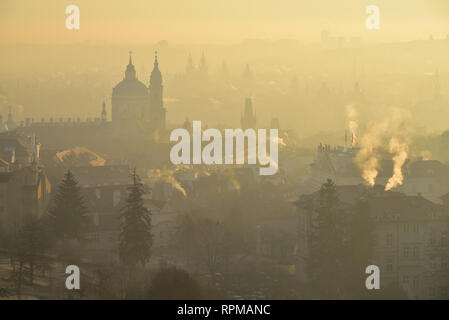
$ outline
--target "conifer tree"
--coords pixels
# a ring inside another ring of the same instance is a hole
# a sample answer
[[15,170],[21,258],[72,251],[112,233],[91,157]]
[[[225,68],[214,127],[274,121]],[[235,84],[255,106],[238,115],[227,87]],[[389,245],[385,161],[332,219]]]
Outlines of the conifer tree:
[[131,175],[132,183],[128,189],[128,195],[125,206],[122,209],[121,215],[122,223],[122,227],[120,235],[119,254],[121,262],[128,267],[133,268],[139,263],[144,266],[149,260],[152,243],[151,224],[151,214],[148,208],[144,207],[143,198],[145,190],[140,178],[135,169]]
[[346,221],[345,216],[340,204],[335,184],[330,178],[326,183],[322,185],[319,195],[319,207],[316,211],[316,215],[313,219],[310,241],[311,248],[307,268],[312,289],[320,298],[329,299],[334,299],[343,298],[345,286],[345,277],[346,239]]
[[53,220],[53,225],[55,229],[55,236],[60,239],[80,238],[82,234],[83,229],[86,225],[86,220],[87,210],[78,184],[70,170],[65,173],[64,178],[58,187],[57,193],[54,200],[54,204],[49,213]]
[[348,298],[355,299],[363,299],[367,297],[370,292],[365,288],[365,280],[367,276],[365,272],[366,267],[371,264],[371,260],[373,256],[373,238],[374,222],[371,217],[371,209],[369,203],[365,200],[362,199],[357,202],[352,209],[351,216],[348,226],[348,239],[346,265],[345,269],[347,270]]
[[48,262],[43,255],[50,246],[51,242],[49,235],[50,234],[46,228],[44,221],[31,217],[19,231],[17,237],[14,247],[18,260],[29,265],[29,282],[33,285],[35,268],[41,266],[48,266]]

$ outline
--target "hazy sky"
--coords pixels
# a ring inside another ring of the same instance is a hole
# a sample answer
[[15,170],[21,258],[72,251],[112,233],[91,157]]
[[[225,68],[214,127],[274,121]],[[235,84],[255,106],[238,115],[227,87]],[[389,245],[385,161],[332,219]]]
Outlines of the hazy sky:
[[[334,36],[359,36],[368,41],[404,41],[416,39],[427,39],[431,33],[436,38],[445,37],[449,32],[449,0],[255,0],[64,0],[0,0],[0,43],[69,43],[87,41],[106,41],[112,43],[141,43],[165,40],[176,43],[235,43],[247,38],[281,39],[286,38],[308,41],[318,41],[321,29],[328,29]],[[71,4],[78,4],[81,14],[81,29],[77,31],[70,31],[65,28],[65,7]],[[371,4],[380,6],[381,22],[381,31],[369,31],[365,29],[366,7]]]

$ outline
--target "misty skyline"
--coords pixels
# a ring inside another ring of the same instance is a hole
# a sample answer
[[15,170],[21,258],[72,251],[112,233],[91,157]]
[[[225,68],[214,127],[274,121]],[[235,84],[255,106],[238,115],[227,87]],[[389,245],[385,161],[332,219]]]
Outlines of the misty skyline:
[[[418,39],[426,39],[430,36],[440,38],[449,33],[449,2],[442,0],[418,1],[420,0],[374,1],[365,0],[357,1],[350,0],[332,1],[328,0],[310,1],[282,0],[273,5],[271,1],[211,1],[201,0],[191,1],[173,0],[165,1],[121,0],[112,2],[103,0],[91,1],[80,0],[73,3],[69,1],[15,1],[5,0],[0,5],[0,43],[69,43],[89,41],[105,41],[111,43],[145,43],[167,40],[174,43],[207,43],[226,44],[239,42],[245,39],[294,39],[310,42],[318,38],[321,29],[332,29],[337,36],[360,37],[369,42],[408,41]],[[65,7],[71,4],[79,5],[81,13],[81,29],[75,32],[65,29]],[[370,31],[365,28],[366,10],[367,5],[378,5],[380,9],[381,26],[380,30]]]
[[[247,300],[250,306],[255,300],[300,299],[449,299],[449,0],[190,0],[0,0],[0,299],[208,299]],[[190,315],[188,303],[184,306],[165,314]]]

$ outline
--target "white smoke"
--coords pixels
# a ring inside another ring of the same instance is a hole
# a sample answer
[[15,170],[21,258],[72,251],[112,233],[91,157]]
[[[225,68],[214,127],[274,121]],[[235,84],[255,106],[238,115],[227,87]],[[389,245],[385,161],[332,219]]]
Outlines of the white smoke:
[[357,122],[357,118],[358,114],[357,111],[353,105],[347,105],[346,108],[346,112],[348,121],[347,125],[350,133],[351,135],[352,142],[352,146],[356,146],[358,137],[358,129],[359,127]]
[[187,194],[185,190],[181,185],[176,179],[173,174],[175,172],[172,170],[167,169],[163,170],[157,169],[152,169],[149,175],[150,180],[155,182],[159,181],[163,181],[170,184],[173,188],[177,190],[186,198]]
[[393,158],[393,175],[389,179],[384,190],[387,191],[399,185],[402,185],[404,176],[403,178],[402,168],[408,156],[408,145],[406,141],[401,141],[397,138],[393,137],[390,141],[389,146],[389,152],[395,154]]
[[410,114],[403,109],[393,108],[388,111],[385,118],[381,121],[371,123],[366,131],[361,136],[357,142],[360,148],[356,156],[355,161],[361,171],[362,177],[369,186],[374,186],[380,168],[379,153],[384,146],[388,145],[388,151],[393,154],[393,174],[388,181],[386,190],[390,190],[398,185],[402,184],[403,179],[402,172],[402,168],[408,156],[408,149],[411,133]]

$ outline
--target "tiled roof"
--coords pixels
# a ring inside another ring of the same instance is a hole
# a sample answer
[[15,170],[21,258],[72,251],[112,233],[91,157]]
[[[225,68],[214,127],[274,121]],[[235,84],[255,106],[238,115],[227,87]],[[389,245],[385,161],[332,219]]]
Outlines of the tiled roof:
[[[399,192],[385,191],[383,186],[377,185],[373,188],[362,185],[349,185],[347,186],[337,186],[337,192],[343,208],[348,208],[355,204],[361,200],[367,201],[371,209],[372,216],[379,218],[387,218],[395,220],[405,220],[409,219],[416,220],[424,220],[431,219],[433,214],[437,214],[441,216],[447,216],[447,208],[442,205],[434,203],[420,196],[408,196]],[[310,210],[316,210],[319,206],[319,190],[311,194],[303,195],[295,202],[295,206]]]

